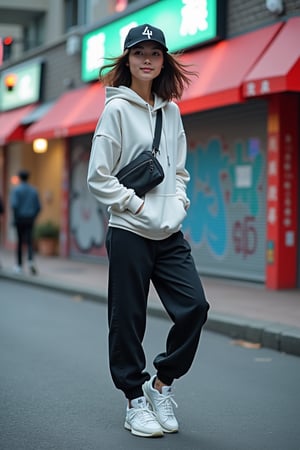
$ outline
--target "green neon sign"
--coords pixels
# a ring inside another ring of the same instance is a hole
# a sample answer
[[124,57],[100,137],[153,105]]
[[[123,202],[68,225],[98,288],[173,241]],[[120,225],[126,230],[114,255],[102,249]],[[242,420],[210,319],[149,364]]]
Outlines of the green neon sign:
[[[0,76],[0,110],[4,111],[34,103],[40,100],[41,92],[42,68],[42,63],[39,59],[38,61],[33,61],[23,64],[14,66],[2,72]],[[12,75],[16,82],[10,91],[7,87],[6,78]]]
[[100,28],[87,33],[83,38],[82,43],[82,80],[86,82],[97,79],[101,66],[105,64],[107,58],[119,56],[123,50],[123,42],[130,28],[147,23],[162,29],[165,34],[168,48],[170,52],[174,52],[193,47],[218,39],[220,30],[218,19],[220,15],[218,12],[218,0],[161,0],[149,5],[144,8],[116,20]]

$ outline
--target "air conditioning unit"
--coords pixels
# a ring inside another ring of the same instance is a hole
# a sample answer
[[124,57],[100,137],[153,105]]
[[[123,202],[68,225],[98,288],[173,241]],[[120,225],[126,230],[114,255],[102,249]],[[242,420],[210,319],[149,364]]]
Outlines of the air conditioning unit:
[[266,8],[271,12],[278,15],[282,14],[282,13],[284,9],[283,2],[282,0],[266,0]]
[[80,52],[81,44],[81,39],[79,35],[74,34],[69,36],[68,37],[66,43],[66,51],[67,55],[75,55],[79,53]]

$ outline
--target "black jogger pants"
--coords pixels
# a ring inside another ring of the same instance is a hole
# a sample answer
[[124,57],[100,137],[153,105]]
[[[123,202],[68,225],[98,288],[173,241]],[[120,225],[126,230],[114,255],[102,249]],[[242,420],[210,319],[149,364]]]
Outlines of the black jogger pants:
[[147,239],[128,231],[110,227],[107,234],[106,244],[109,260],[108,310],[109,330],[109,356],[111,375],[116,387],[124,392],[125,396],[130,399],[142,396],[142,384],[151,377],[145,370],[146,363],[144,351],[142,345],[146,324],[147,299],[151,280],[165,308],[173,323],[168,335],[165,350],[156,357],[153,362],[159,379],[168,385],[188,371],[193,361],[198,345],[202,327],[206,321],[209,305],[205,297],[204,291],[191,254],[190,246],[183,236],[182,232],[178,232],[166,239],[158,241]]

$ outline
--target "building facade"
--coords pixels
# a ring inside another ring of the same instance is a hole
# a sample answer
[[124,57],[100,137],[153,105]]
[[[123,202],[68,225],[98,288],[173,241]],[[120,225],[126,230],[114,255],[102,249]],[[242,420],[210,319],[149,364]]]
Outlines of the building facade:
[[[173,1],[171,16],[169,0],[106,3],[106,9],[98,20],[62,30],[59,36],[4,63],[0,69],[1,94],[0,105],[0,171],[4,198],[8,197],[17,169],[27,167],[32,172],[32,182],[40,189],[43,205],[40,221],[50,219],[60,224],[60,254],[72,258],[106,259],[104,242],[107,225],[107,213],[87,191],[86,174],[93,131],[103,108],[105,91],[97,80],[100,62],[108,48],[111,53],[119,51],[122,35],[132,23],[140,24],[149,21],[164,29],[171,51],[183,51],[181,58],[199,73],[179,103],[188,140],[187,166],[192,177],[187,190],[192,203],[182,228],[192,247],[200,274],[261,282],[271,289],[300,288],[300,183],[300,134],[299,129],[300,101],[300,0],[279,2],[228,0]],[[4,246],[14,246],[14,236],[7,207]],[[32,149],[33,142],[40,138],[47,140],[48,150],[44,153],[35,153]],[[7,85],[9,75],[15,75],[15,85],[9,91]],[[125,8],[112,14],[113,7]]]

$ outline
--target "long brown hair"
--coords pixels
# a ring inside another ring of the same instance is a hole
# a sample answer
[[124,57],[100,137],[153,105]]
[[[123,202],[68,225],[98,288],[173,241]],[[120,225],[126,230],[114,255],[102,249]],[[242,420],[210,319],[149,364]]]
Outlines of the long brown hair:
[[[156,93],[161,99],[170,101],[174,98],[178,100],[181,98],[184,88],[191,84],[191,76],[199,76],[196,72],[189,70],[187,65],[181,63],[178,58],[179,54],[171,54],[163,50],[164,58],[163,67],[159,75],[153,80],[152,87],[152,92]],[[131,85],[131,75],[128,63],[130,48],[129,50],[125,50],[123,54],[115,58],[111,58],[112,62],[101,67],[99,74],[100,81],[107,86],[118,87],[122,85],[128,87]]]

